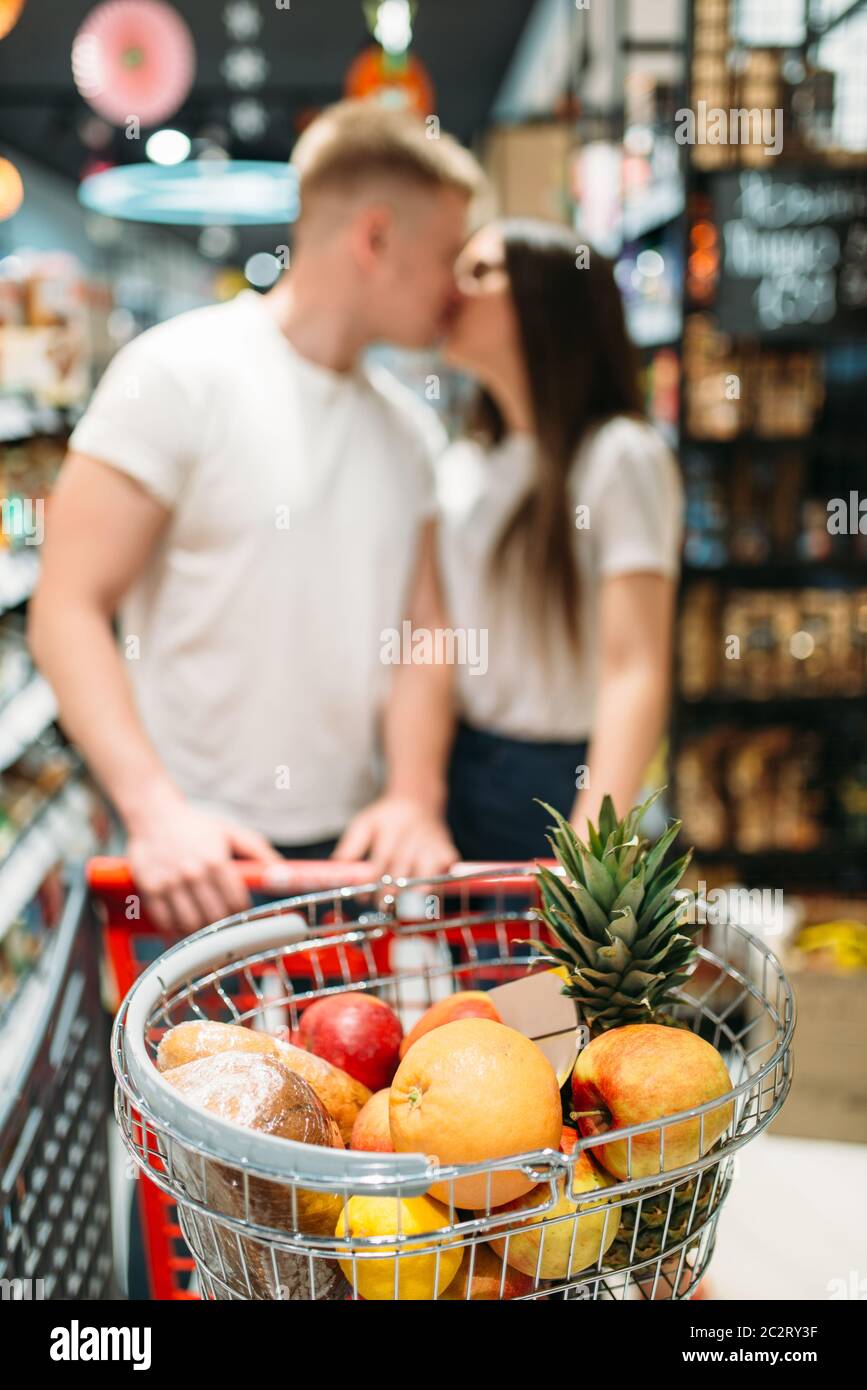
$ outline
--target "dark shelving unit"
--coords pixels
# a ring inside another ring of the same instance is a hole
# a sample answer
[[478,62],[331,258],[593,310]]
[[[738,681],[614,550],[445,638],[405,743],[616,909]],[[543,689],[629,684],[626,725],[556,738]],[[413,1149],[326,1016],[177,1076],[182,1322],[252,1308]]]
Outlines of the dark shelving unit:
[[[823,740],[823,774],[832,777],[832,785],[826,786],[817,846],[744,852],[733,849],[703,850],[697,841],[695,859],[699,871],[731,872],[748,885],[867,893],[867,830],[845,816],[837,784],[847,775],[867,777],[867,766],[842,765],[847,750],[859,742],[867,748],[867,670],[863,694],[815,695],[807,691],[756,699],[750,692],[711,690],[697,698],[686,698],[680,686],[681,658],[678,654],[671,750],[674,811],[680,814],[677,762],[692,740],[733,729],[738,737],[785,726],[808,738]],[[689,434],[684,368],[690,369],[681,340],[680,452],[689,489],[691,477],[713,490],[715,478],[727,500],[737,459],[772,471],[784,455],[800,459],[801,499],[840,496],[833,488],[845,485],[867,496],[867,438],[854,410],[867,396],[867,331],[863,307],[860,316],[848,313],[838,332],[836,321],[779,333],[758,327],[748,334],[721,323],[735,358],[755,364],[770,351],[821,355],[826,377],[835,350],[861,354],[862,386],[847,380],[834,399],[828,391],[810,430],[795,434],[773,434],[748,427],[725,438]],[[800,537],[783,549],[771,543],[768,557],[747,563],[742,556],[719,558],[719,563],[686,563],[681,577],[681,613],[698,585],[712,585],[722,604],[734,591],[867,590],[867,536],[831,536],[834,553],[822,558],[799,553]],[[720,306],[732,318],[731,300],[722,305],[711,297],[699,303],[690,297],[690,228],[694,217],[716,224],[720,262],[716,286],[723,279],[724,239],[716,214],[724,202],[722,177],[747,172],[782,179],[796,171],[800,182],[834,179],[867,190],[867,158],[835,164],[807,153],[788,124],[782,153],[758,166],[737,149],[726,167],[706,168],[690,144],[684,146],[685,205],[684,228],[684,333],[695,313],[713,317]],[[786,61],[815,62],[818,6],[806,0],[803,47],[762,45],[772,52],[786,49]],[[698,0],[689,3],[688,107],[705,94],[696,83],[696,35],[702,21]],[[753,50],[735,40],[734,17],[739,0],[731,0],[726,73],[743,72],[743,58]],[[838,26],[861,8],[860,3],[833,21]],[[696,840],[686,820],[683,846]],[[721,525],[719,545],[729,549],[729,538]],[[726,800],[729,786],[712,788]],[[752,105],[745,99],[731,105]]]

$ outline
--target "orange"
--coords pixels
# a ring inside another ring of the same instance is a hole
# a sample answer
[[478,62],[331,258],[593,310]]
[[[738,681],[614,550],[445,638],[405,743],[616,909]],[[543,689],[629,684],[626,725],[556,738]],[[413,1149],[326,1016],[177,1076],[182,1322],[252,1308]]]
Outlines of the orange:
[[[469,1018],[442,1025],[416,1040],[401,1063],[391,1086],[389,1113],[392,1141],[397,1152],[424,1153],[443,1166],[479,1163],[547,1148],[558,1150],[562,1128],[562,1110],[557,1076],[539,1046],[514,1029],[487,1019]],[[519,1169],[504,1169],[457,1179],[454,1183],[454,1204],[463,1207],[498,1206],[531,1190],[535,1181]],[[450,1198],[449,1181],[432,1185],[430,1193],[447,1204]]]
[[439,1298],[445,1301],[489,1301],[514,1299],[528,1295],[534,1290],[534,1279],[504,1263],[486,1244],[465,1247],[462,1261],[457,1274]]

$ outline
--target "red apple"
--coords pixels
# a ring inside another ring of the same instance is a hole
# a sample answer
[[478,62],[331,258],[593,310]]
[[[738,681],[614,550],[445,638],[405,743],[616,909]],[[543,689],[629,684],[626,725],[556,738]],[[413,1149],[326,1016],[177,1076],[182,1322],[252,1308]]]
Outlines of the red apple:
[[561,1133],[560,1150],[566,1157],[570,1156],[579,1138],[577,1130],[573,1127],[564,1125]]
[[[572,1073],[572,1094],[578,1127],[583,1136],[592,1136],[673,1115],[719,1098],[731,1089],[731,1080],[718,1050],[690,1030],[654,1024],[638,1024],[612,1029],[597,1036],[581,1051]],[[631,1164],[626,1141],[617,1140],[586,1150],[614,1176],[620,1179],[644,1177],[688,1165],[712,1146],[731,1122],[732,1106],[730,1102],[705,1112],[702,1133],[700,1119],[691,1119],[665,1126],[663,1161],[660,1165],[660,1129],[653,1129],[632,1138]]]
[[389,1086],[398,1065],[402,1029],[398,1017],[387,1004],[372,995],[351,992],[319,999],[310,1004],[301,1015],[299,1030],[303,1046],[346,1072],[374,1092]]
[[375,1093],[366,1103],[356,1117],[351,1133],[350,1148],[374,1152],[394,1152],[394,1147],[391,1139],[389,1121],[389,1089],[386,1088]]

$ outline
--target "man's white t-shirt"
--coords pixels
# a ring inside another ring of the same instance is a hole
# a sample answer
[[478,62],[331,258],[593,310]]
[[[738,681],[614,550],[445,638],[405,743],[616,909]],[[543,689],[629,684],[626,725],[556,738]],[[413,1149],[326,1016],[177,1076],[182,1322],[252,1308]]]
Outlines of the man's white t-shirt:
[[491,450],[464,439],[447,449],[436,467],[441,517],[440,562],[450,619],[456,628],[482,630],[487,634],[487,671],[459,665],[455,670],[461,716],[472,726],[510,737],[553,742],[577,742],[592,733],[598,673],[599,584],[609,576],[643,572],[678,575],[682,529],[683,494],[677,463],[657,433],[647,424],[622,415],[600,426],[578,451],[567,482],[580,591],[580,661],[565,641],[543,660],[526,625],[534,620],[523,608],[520,594],[494,594],[488,582],[492,554],[509,518],[531,488],[535,475],[535,439],[527,434],[511,434]]
[[293,350],[260,297],[250,290],[228,304],[195,310],[147,331],[115,356],[70,446],[129,474],[172,512],[166,532],[122,607],[124,648],[142,722],[164,765],[184,793],[199,806],[233,816],[280,844],[305,844],[334,836],[375,795],[378,721],[393,668],[382,663],[383,630],[401,627],[414,571],[421,526],[435,509],[428,410],[381,367],[338,374],[310,362]]

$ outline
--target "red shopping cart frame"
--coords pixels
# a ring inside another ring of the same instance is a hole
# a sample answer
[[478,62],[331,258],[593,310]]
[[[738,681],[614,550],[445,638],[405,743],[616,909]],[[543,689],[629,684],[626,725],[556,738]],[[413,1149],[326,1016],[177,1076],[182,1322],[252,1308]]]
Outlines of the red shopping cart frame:
[[[92,897],[102,908],[105,952],[113,978],[116,1008],[146,966],[180,937],[161,931],[148,919],[126,859],[97,856],[89,861],[85,875]],[[139,1172],[137,1194],[150,1293],[154,1300],[196,1300],[199,1295],[188,1289],[196,1267],[184,1244],[174,1201]],[[353,862],[288,860],[276,865],[238,863],[248,891],[274,900],[316,891],[361,885],[371,881],[370,864]],[[487,863],[454,865],[453,872],[462,876],[454,886],[455,896],[487,890],[527,895],[527,875],[486,877],[502,866]],[[526,938],[526,924],[492,924],[475,931],[476,940],[501,941],[503,929],[517,940]],[[387,972],[390,940],[387,936],[372,944],[378,967]],[[446,938],[462,944],[461,929],[441,924]],[[369,978],[369,964],[358,951],[359,981]],[[321,947],[316,950],[320,969],[327,966],[327,957]],[[340,964],[344,970],[349,958],[344,947]],[[344,924],[334,922],[335,931],[344,930]],[[302,964],[301,952],[295,959]]]

